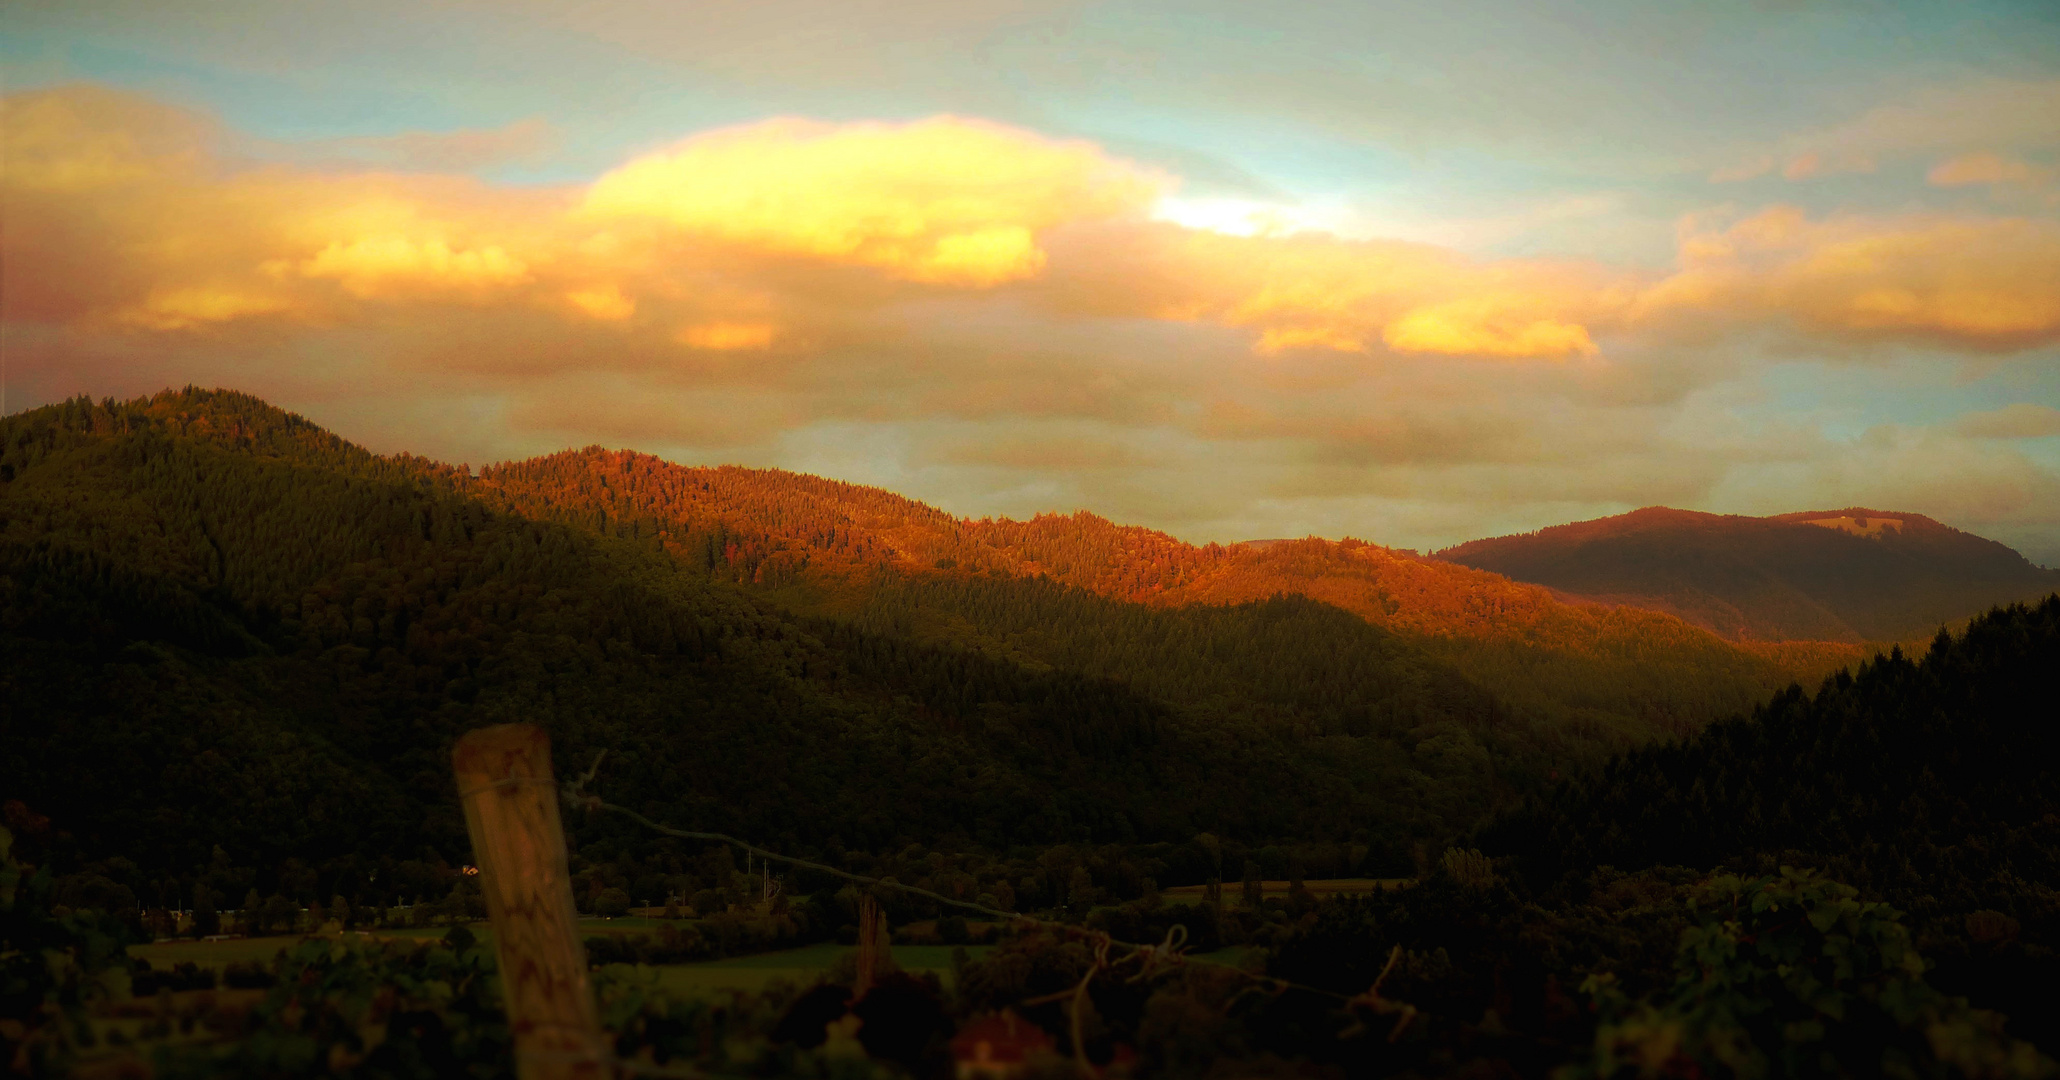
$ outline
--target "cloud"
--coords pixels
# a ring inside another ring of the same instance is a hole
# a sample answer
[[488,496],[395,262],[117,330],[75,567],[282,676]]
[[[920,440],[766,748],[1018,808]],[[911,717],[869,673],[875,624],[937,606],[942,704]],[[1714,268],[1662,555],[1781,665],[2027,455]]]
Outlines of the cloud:
[[2060,340],[2060,223],[2036,218],[1993,218],[1916,214],[1885,218],[1845,215],[1811,221],[1799,207],[1776,206],[1725,226],[1692,217],[1682,224],[1680,269],[1641,295],[1638,306],[1643,315],[1663,317],[1697,310],[1737,321],[1779,317],[1812,332],[1869,339],[1911,338],[1977,351],[2015,351]]
[[[281,165],[234,168],[210,148],[208,122],[140,99],[85,88],[32,95],[16,109],[31,122],[10,126],[10,191],[30,200],[52,234],[8,241],[25,266],[80,264],[37,303],[11,288],[10,311],[35,317],[98,317],[157,331],[194,331],[265,318],[336,324],[370,317],[364,306],[508,305],[553,311],[699,351],[760,350],[817,337],[784,324],[921,297],[896,284],[978,290],[1043,280],[1046,295],[1147,318],[1208,321],[1251,330],[1256,350],[1275,355],[1312,349],[1556,360],[1599,351],[1585,319],[1613,305],[1593,295],[1591,271],[1548,263],[1476,262],[1428,245],[1344,240],[1324,234],[1231,236],[1146,219],[1175,182],[1093,147],[963,118],[838,125],[783,119],[707,133],[632,160],[581,189],[498,188],[464,177]],[[1072,263],[1054,264],[1052,242],[1067,236]]]
[[1928,183],[1940,187],[1984,186],[1997,200],[2035,206],[2042,202],[2047,208],[2060,207],[2060,168],[2033,164],[2017,158],[1991,152],[1983,151],[1958,156],[1938,163],[1927,174]]
[[440,236],[418,240],[405,235],[386,234],[332,242],[296,267],[304,277],[335,279],[352,295],[368,297],[399,291],[449,288],[476,292],[523,283],[529,279],[528,267],[497,244],[489,244],[467,249],[455,249]]
[[2042,530],[2049,541],[2060,517],[2060,474],[2008,445],[1981,438],[1966,438],[1952,429],[1880,424],[1849,440],[1826,440],[1805,458],[1734,469],[1716,496],[1757,512],[1772,512],[1779,506],[1866,506],[1915,510],[1979,533],[1994,535]]
[[29,94],[11,95],[4,100],[7,187],[19,192],[71,194],[106,191],[164,177],[197,175],[221,142],[220,128],[200,116],[146,99],[88,84]]
[[695,136],[668,150],[639,158],[601,177],[587,192],[581,210],[588,219],[634,225],[659,222],[696,235],[768,250],[877,267],[912,281],[985,287],[1042,272],[1046,258],[1036,234],[1064,222],[1142,213],[1171,182],[1166,178],[1110,158],[1090,143],[1054,141],[1000,125],[948,116],[907,124],[863,123],[836,125],[794,119],[776,120]]
[[1786,179],[1799,180],[1843,173],[1874,172],[1884,160],[1935,155],[1940,152],[1976,153],[2004,147],[2019,151],[2060,147],[2060,127],[2051,119],[2060,113],[2060,79],[2032,80],[1987,79],[1924,88],[1895,103],[1878,107],[1846,122],[1796,134],[1736,156],[1736,160],[1711,172],[1712,182],[1745,181],[1771,172],[1778,165]]
[[745,350],[761,350],[770,347],[777,332],[775,327],[765,324],[731,323],[713,323],[686,327],[678,336],[681,342],[695,348],[716,351]]
[[1191,321],[1205,320],[1256,330],[1255,348],[1268,355],[1309,349],[1557,360],[1598,351],[1584,321],[1622,305],[1609,290],[1610,274],[1578,264],[1514,260],[1481,263],[1429,245],[1377,240],[1352,240],[1316,233],[1241,236],[1156,223],[1074,231],[1054,272],[1053,290],[1063,304],[1105,313]]
[[[1603,355],[1608,344],[1689,313],[1745,324],[1775,320],[1818,333],[1877,339],[1903,337],[1990,352],[2050,342],[2060,330],[2060,299],[2048,285],[2060,267],[2060,226],[2046,219],[1921,216],[1811,219],[1782,206],[1725,225],[1693,220],[1682,230],[1680,270],[1670,276],[1552,259],[1473,259],[1434,245],[1302,231],[1236,235],[1157,219],[1176,181],[1094,147],[964,118],[835,124],[783,119],[709,132],[631,160],[583,187],[512,188],[458,176],[229,163],[209,120],[89,86],[10,98],[8,193],[28,223],[5,240],[16,263],[42,273],[9,276],[9,317],[94,319],[159,332],[200,332],[246,321],[343,325],[371,317],[368,307],[515,306],[608,328],[647,358],[661,351],[797,353],[863,330],[871,312],[924,301],[937,289],[1014,291],[1056,313],[1207,323],[1239,329],[1264,357],[1333,353],[1560,361]],[[1956,166],[1950,177],[2015,173],[1980,161]]]
[[2032,184],[2043,179],[2043,172],[2023,162],[1990,152],[1978,152],[1962,155],[1940,163],[1927,174],[1928,183],[1939,186],[2006,184]]
[[2050,406],[2020,402],[1994,410],[1966,414],[1953,421],[1947,428],[1953,434],[1968,438],[2009,440],[2060,436],[2060,410]]

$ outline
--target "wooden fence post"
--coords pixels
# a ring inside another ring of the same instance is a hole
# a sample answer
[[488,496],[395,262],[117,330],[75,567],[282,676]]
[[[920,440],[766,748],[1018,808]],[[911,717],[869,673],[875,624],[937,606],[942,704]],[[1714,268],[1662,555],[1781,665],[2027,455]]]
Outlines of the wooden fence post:
[[879,911],[875,900],[869,892],[860,896],[859,917],[853,1000],[864,998],[883,969],[880,954],[882,946],[884,918]]
[[610,1075],[608,1048],[599,1021],[579,937],[548,737],[535,725],[515,724],[478,729],[465,734],[453,748],[453,764],[492,928],[520,1080],[599,1080]]

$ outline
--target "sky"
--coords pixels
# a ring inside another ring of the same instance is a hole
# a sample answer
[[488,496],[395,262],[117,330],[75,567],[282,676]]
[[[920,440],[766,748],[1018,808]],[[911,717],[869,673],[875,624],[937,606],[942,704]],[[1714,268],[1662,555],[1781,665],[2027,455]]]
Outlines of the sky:
[[2060,8],[2051,3],[1822,2],[1022,3],[1009,0],[328,2],[1,0],[0,331],[9,412],[79,395],[126,397],[189,384],[248,390],[370,447],[479,464],[601,443],[688,463],[775,466],[888,488],[969,517],[1086,510],[1200,542],[1322,534],[1424,550],[1652,505],[1751,515],[1857,506],[1924,513],[2060,566]]

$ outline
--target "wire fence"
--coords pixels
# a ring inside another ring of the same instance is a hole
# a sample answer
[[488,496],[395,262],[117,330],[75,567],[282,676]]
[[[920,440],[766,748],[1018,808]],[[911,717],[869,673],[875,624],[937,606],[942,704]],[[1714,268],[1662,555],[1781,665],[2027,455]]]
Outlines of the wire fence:
[[[870,876],[774,851],[724,833],[679,829],[656,821],[630,808],[606,801],[589,790],[607,753],[603,749],[587,772],[563,784],[563,797],[570,808],[619,814],[656,833],[675,838],[729,844],[765,860],[803,868],[869,887],[889,889],[1018,924],[1048,928],[1072,938],[1085,940],[1094,950],[1094,964],[1073,988],[1018,1003],[1025,1007],[1068,1001],[1067,1015],[1076,1063],[1087,1076],[1100,1075],[1084,1053],[1082,1029],[1089,988],[1098,976],[1120,977],[1125,966],[1136,965],[1124,981],[1137,984],[1185,965],[1202,965],[1226,971],[1253,982],[1252,988],[1275,996],[1292,990],[1335,1000],[1354,1018],[1342,1037],[1353,1037],[1367,1030],[1367,1022],[1357,1018],[1360,1011],[1396,1018],[1386,1037],[1389,1042],[1397,1041],[1419,1013],[1412,1005],[1382,997],[1381,987],[1401,957],[1400,945],[1393,946],[1383,969],[1368,990],[1355,995],[1277,977],[1232,964],[1186,954],[1187,926],[1174,924],[1160,943],[1153,945],[1119,940],[1105,932],[1066,922],[997,909],[899,881]],[[654,1077],[698,1077],[705,1074],[623,1061],[616,1063],[625,1069]]]

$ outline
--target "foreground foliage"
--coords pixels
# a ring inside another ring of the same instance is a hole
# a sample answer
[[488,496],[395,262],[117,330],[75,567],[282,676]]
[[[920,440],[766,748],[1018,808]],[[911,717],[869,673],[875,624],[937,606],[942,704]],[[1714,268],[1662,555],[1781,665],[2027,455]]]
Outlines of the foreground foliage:
[[1976,620],[1958,637],[1941,634],[1920,660],[1896,653],[1829,680],[1816,695],[1787,691],[1749,717],[1713,726],[1693,740],[1628,753],[1594,778],[1569,782],[1487,832],[1485,847],[1509,856],[1530,886],[1548,894],[1557,882],[1603,864],[1633,871],[1660,864],[1728,865],[1763,874],[1782,864],[1812,867],[1908,913],[1917,944],[1936,961],[1939,986],[2013,1018],[2012,1031],[2043,1040],[2060,1028],[2060,730],[2051,722],[2055,672],[2060,672],[2060,596],[2033,607],[2005,608]]

